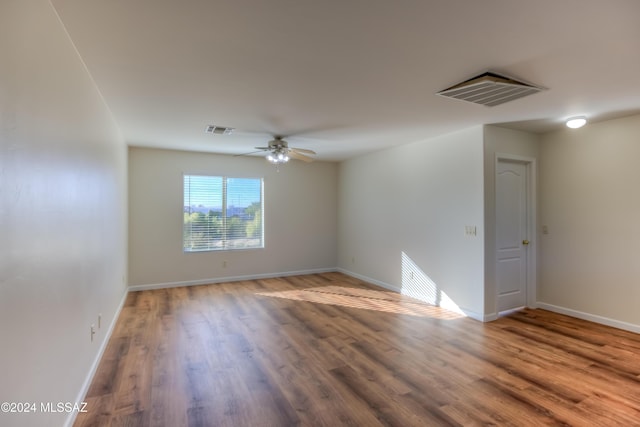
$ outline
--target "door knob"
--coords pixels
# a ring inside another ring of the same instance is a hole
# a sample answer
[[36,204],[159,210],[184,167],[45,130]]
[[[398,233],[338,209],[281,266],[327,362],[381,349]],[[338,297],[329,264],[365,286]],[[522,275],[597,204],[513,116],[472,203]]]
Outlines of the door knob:
[[525,245],[529,245],[530,241],[529,243],[529,240],[526,240],[526,239],[522,241],[522,244]]

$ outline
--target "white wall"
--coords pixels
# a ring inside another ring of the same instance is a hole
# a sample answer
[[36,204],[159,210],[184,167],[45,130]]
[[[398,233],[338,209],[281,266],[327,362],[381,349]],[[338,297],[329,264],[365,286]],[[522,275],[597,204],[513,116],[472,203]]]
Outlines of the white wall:
[[[35,402],[39,406],[40,402],[76,402],[127,289],[123,281],[126,271],[126,148],[108,111],[49,2],[44,0],[3,0],[0,4],[0,374],[0,402]],[[59,426],[64,424],[68,414],[0,414],[0,426]],[[99,312],[104,316],[102,326],[91,343],[90,324],[96,323]]]
[[[129,148],[129,189],[130,193],[129,284],[133,286],[203,283],[232,278],[332,269],[336,267],[337,223],[337,164],[329,162],[304,163],[294,160],[280,167],[279,172],[262,157],[245,157],[141,148]],[[239,177],[264,177],[265,249],[182,253],[183,188],[182,178],[185,173],[206,174]]]
[[[339,267],[346,272],[434,303],[450,302],[475,318],[482,318],[484,311],[483,298],[484,254],[483,215],[483,127],[475,127],[470,129],[425,141],[378,152],[343,162],[340,168],[339,209]],[[477,237],[466,237],[464,230],[467,225],[477,227]]]
[[[495,237],[496,233],[495,193],[496,159],[496,153],[514,155],[537,160],[539,156],[540,135],[521,131],[503,128],[497,126],[487,125],[484,129],[484,144],[485,154],[484,163],[485,185],[484,189],[485,193],[485,312],[488,320],[497,317],[497,298]],[[539,248],[536,236],[530,236],[531,248],[537,252]],[[532,287],[537,283],[530,283]]]
[[540,170],[540,224],[548,226],[549,234],[540,236],[539,296],[542,307],[560,310],[575,315],[640,331],[640,287],[638,283],[640,275],[640,193],[637,188],[640,181],[640,168],[637,163],[640,158],[640,115],[626,118],[591,124],[577,130],[565,130],[543,135],[542,140]]

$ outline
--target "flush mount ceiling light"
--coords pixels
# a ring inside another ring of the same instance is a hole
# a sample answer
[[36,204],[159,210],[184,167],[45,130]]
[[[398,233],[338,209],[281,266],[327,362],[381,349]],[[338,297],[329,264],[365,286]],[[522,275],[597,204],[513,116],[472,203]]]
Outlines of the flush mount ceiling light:
[[570,118],[566,121],[566,126],[572,129],[576,129],[581,127],[585,125],[586,123],[586,119],[583,115],[578,117],[574,117]]

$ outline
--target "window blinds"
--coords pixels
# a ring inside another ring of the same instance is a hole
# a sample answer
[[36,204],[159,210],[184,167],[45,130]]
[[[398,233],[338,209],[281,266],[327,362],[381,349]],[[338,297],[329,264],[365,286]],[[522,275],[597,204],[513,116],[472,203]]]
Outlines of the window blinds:
[[263,227],[263,184],[262,179],[250,178],[236,178],[215,176],[193,175],[184,175],[184,209],[183,232],[183,248],[185,252],[258,248],[264,248]]

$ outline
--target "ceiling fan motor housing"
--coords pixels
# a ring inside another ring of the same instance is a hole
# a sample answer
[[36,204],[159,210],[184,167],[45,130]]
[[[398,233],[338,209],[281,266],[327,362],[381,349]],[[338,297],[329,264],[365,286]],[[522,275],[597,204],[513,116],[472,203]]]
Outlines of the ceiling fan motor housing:
[[276,137],[276,138],[270,141],[268,145],[270,148],[277,149],[288,148],[288,143],[284,140],[279,137]]

